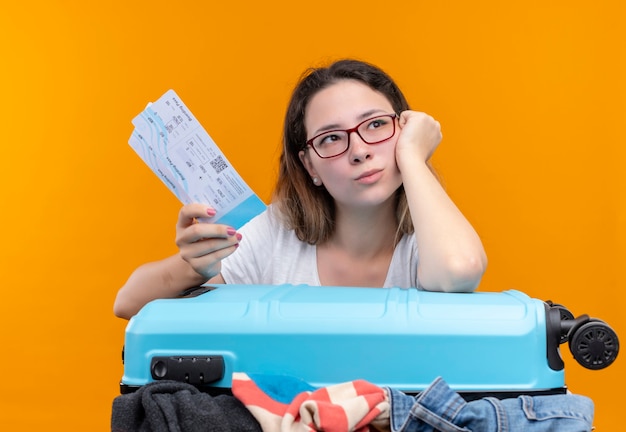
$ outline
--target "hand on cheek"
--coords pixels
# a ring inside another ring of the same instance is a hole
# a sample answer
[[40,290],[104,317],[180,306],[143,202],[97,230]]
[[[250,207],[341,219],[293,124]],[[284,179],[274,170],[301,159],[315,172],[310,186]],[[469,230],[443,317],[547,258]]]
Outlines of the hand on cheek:
[[399,163],[405,159],[418,160],[424,163],[431,157],[442,139],[442,135],[439,122],[426,113],[413,111],[404,111],[398,120],[399,130],[398,140],[396,146],[396,153]]

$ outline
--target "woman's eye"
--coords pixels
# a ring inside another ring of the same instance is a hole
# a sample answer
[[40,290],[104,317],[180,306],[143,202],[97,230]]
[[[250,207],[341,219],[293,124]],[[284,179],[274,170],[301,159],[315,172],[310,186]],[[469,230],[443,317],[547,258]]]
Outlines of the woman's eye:
[[340,135],[334,134],[330,134],[320,138],[319,145],[321,145],[330,144],[338,141],[342,139]]
[[375,129],[385,125],[386,123],[385,121],[381,119],[378,119],[373,121],[369,124],[369,128]]

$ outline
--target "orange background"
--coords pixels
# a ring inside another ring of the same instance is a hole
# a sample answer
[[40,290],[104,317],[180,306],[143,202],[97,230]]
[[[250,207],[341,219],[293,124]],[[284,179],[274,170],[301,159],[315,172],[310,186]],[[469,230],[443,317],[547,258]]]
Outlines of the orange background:
[[[125,322],[112,316],[112,305],[117,290],[137,265],[172,253],[178,202],[127,145],[132,118],[169,88],[175,89],[255,191],[267,200],[274,177],[282,118],[290,90],[305,67],[349,55],[376,63],[396,78],[414,108],[434,115],[442,123],[444,138],[434,160],[449,192],[481,234],[490,262],[480,290],[519,289],[536,298],[557,300],[577,314],[585,313],[605,319],[626,340],[623,300],[626,241],[625,160],[626,92],[626,8],[622,1],[433,1],[201,2],[139,1],[85,2],[52,0],[5,2],[0,13],[2,167],[0,174],[2,209],[0,216],[3,299],[0,306],[2,393],[0,427],[4,430],[109,430],[110,408],[122,373],[121,352]],[[563,346],[568,387],[595,399],[597,431],[616,431],[623,426],[624,358],[603,371],[587,371],[572,360],[568,347]]]

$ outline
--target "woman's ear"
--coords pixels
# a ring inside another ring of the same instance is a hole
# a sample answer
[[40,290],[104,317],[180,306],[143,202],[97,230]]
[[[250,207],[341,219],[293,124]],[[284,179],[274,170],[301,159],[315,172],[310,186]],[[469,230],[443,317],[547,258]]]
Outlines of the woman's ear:
[[303,165],[311,178],[315,178],[318,177],[315,169],[314,169],[310,159],[310,157],[306,151],[302,150],[301,150],[298,155]]

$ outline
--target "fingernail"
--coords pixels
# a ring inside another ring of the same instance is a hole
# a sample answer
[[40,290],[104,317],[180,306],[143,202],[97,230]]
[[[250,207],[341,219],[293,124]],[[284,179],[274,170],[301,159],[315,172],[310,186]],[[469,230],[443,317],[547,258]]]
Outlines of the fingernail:
[[242,238],[242,235],[239,233],[238,234],[237,232],[236,237],[239,242]]
[[212,208],[208,208],[207,211],[207,215],[211,217],[215,215],[216,214],[216,210]]
[[236,230],[234,228],[230,227],[228,228],[227,229],[227,234],[230,236],[232,236],[236,234]]

